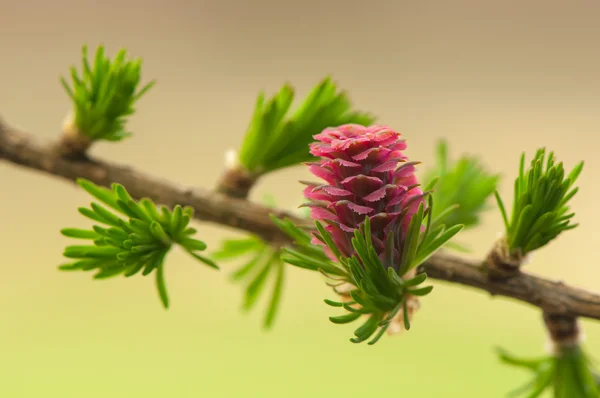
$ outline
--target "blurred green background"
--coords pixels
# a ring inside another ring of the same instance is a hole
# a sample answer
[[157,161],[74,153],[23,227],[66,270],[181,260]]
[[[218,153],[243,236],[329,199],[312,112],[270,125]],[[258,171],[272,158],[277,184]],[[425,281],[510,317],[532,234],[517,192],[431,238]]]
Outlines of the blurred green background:
[[[144,80],[156,78],[159,84],[142,100],[130,126],[136,136],[118,144],[100,143],[93,148],[92,155],[137,167],[160,177],[195,186],[213,186],[222,170],[225,151],[238,145],[247,125],[258,90],[273,92],[288,80],[303,94],[328,73],[347,90],[358,108],[376,113],[380,121],[406,134],[410,158],[431,162],[436,141],[446,136],[454,156],[467,152],[481,154],[490,168],[505,174],[500,191],[508,197],[520,154],[546,144],[570,169],[579,159],[587,161],[573,205],[581,226],[534,256],[528,270],[590,289],[599,290],[598,201],[600,102],[600,54],[598,48],[600,2],[590,1],[374,1],[182,1],[0,0],[0,114],[11,124],[48,139],[55,138],[70,106],[57,78],[79,59],[81,44],[105,44],[111,55],[123,46],[144,60]],[[166,273],[173,308],[162,310],[151,278],[93,281],[90,274],[57,272],[67,240],[58,233],[61,227],[90,225],[75,211],[91,199],[71,184],[0,162],[0,235],[2,276],[0,280],[0,398],[128,397],[359,397],[369,395],[440,397],[499,397],[528,378],[528,374],[499,365],[492,348],[499,345],[522,355],[542,355],[546,338],[537,309],[461,287],[440,284],[423,302],[409,333],[380,341],[375,347],[348,343],[352,328],[330,324],[326,317],[335,312],[321,301],[331,294],[318,276],[289,268],[281,316],[272,332],[261,331],[262,313],[241,314],[241,289],[227,280],[231,265],[216,273],[176,251],[169,256]],[[293,208],[302,200],[298,180],[309,176],[301,167],[268,176],[253,193],[253,200],[273,192],[281,206]],[[502,226],[498,212],[489,211],[481,227],[459,237],[472,246],[474,257],[483,257]],[[199,236],[216,249],[220,239],[237,233],[210,225],[199,225]],[[600,359],[600,323],[584,322],[590,352]]]

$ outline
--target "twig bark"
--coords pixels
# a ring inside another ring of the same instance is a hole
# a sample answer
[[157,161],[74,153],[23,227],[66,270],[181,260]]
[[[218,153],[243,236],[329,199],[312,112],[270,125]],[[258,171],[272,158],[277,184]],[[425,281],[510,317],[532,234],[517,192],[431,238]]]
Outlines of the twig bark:
[[[136,198],[148,197],[159,203],[169,206],[178,204],[192,206],[198,219],[253,233],[274,244],[290,242],[289,238],[270,221],[269,214],[274,214],[279,217],[287,217],[298,223],[309,227],[308,223],[285,211],[269,209],[242,199],[238,199],[206,189],[192,189],[176,185],[136,171],[128,167],[88,158],[78,159],[68,159],[60,156],[51,143],[43,143],[28,133],[11,128],[0,121],[0,158],[21,166],[73,181],[81,176],[99,185],[108,186],[112,183],[121,183]],[[433,256],[424,266],[430,277],[483,290],[495,295],[508,297],[534,305],[549,313],[560,315],[600,319],[600,295],[522,272],[512,278],[502,281],[490,281],[482,263],[441,252]]]

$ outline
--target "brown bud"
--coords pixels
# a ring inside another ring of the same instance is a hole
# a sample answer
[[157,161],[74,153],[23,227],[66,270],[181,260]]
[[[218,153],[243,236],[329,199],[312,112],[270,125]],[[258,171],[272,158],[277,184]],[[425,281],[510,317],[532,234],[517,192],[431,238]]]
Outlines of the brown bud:
[[217,191],[232,197],[243,199],[247,198],[251,189],[256,182],[257,176],[249,172],[240,166],[228,169],[222,176],[217,186]]
[[580,342],[581,332],[578,320],[575,316],[558,314],[551,314],[544,312],[543,318],[555,353],[560,353],[561,349],[576,347]]
[[81,133],[75,124],[73,118],[70,114],[63,123],[62,131],[63,133],[57,147],[58,152],[63,156],[68,157],[84,157],[86,152],[92,144],[93,140],[87,136]]
[[493,280],[504,280],[519,274],[521,265],[525,263],[527,258],[521,254],[519,250],[511,253],[508,243],[505,237],[500,237],[494,244],[487,257],[487,263],[488,277]]

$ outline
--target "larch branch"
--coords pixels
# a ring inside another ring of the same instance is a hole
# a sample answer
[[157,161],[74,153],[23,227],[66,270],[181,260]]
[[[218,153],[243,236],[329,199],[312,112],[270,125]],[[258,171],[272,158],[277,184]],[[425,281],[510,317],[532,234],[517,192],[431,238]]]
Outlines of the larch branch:
[[[292,219],[296,223],[308,226],[307,222],[285,211],[269,209],[246,200],[235,198],[207,189],[191,189],[141,173],[129,167],[89,158],[70,159],[60,155],[53,143],[45,143],[30,134],[10,127],[0,121],[0,158],[18,165],[71,181],[81,177],[103,186],[108,186],[112,183],[119,183],[125,186],[131,195],[136,198],[148,197],[158,203],[172,207],[177,204],[193,206],[197,219],[249,232],[275,244],[289,243],[290,239],[271,222],[269,214]],[[585,318],[600,319],[600,294],[569,286],[561,282],[553,281],[522,272],[509,279],[501,281],[491,281],[481,263],[444,252],[439,252],[426,262],[423,267],[431,278],[464,285],[531,304],[548,313]]]

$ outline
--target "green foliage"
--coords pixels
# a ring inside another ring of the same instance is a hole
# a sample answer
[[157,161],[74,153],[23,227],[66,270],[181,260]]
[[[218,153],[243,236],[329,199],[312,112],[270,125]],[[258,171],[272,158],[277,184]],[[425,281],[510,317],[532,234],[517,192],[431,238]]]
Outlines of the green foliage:
[[445,219],[445,223],[450,226],[462,224],[468,229],[479,224],[481,213],[487,209],[488,200],[496,189],[499,179],[499,175],[489,173],[484,167],[478,157],[464,155],[455,162],[449,161],[447,141],[443,140],[438,143],[436,150],[436,165],[426,173],[425,181],[430,182],[438,178],[435,191],[431,193],[436,204],[433,214],[435,218],[452,207],[457,206]]
[[93,140],[99,140],[118,141],[131,135],[125,129],[126,117],[135,113],[134,104],[156,83],[152,81],[137,92],[141,77],[141,58],[130,61],[126,60],[126,50],[122,48],[112,61],[105,54],[103,46],[98,46],[92,66],[88,61],[87,46],[83,46],[82,53],[82,71],[80,76],[75,67],[71,67],[72,88],[67,82],[65,78],[61,76],[61,82],[65,90],[73,102],[74,116],[74,122],[79,132]]
[[[272,328],[279,310],[282,296],[285,276],[285,264],[281,259],[281,248],[275,247],[257,236],[249,235],[245,238],[224,240],[220,249],[210,255],[212,259],[220,261],[241,261],[242,265],[231,274],[232,281],[245,284],[245,289],[243,307],[244,311],[250,311],[255,305],[265,290],[269,278],[274,279],[263,326],[267,329]],[[270,196],[265,198],[265,205],[271,208],[275,207],[275,200]],[[300,212],[307,219],[309,210],[301,207]]]
[[230,276],[233,281],[245,283],[245,293],[243,307],[247,311],[253,308],[263,292],[270,276],[274,277],[274,282],[264,322],[264,328],[272,328],[280,306],[285,274],[285,266],[280,257],[280,249],[274,247],[257,237],[251,236],[246,238],[225,240],[220,250],[210,255],[213,259],[222,261],[227,260],[243,259],[244,263]]
[[256,174],[262,174],[298,164],[313,159],[308,150],[308,146],[313,140],[312,136],[326,128],[351,123],[366,125],[373,124],[374,118],[370,115],[352,110],[346,93],[340,92],[330,78],[326,78],[317,85],[293,114],[288,116],[294,97],[294,89],[289,85],[284,85],[276,95],[266,102],[264,93],[259,94],[252,119],[239,152],[239,162],[249,171]]
[[568,201],[577,193],[578,188],[571,189],[583,168],[583,162],[579,163],[566,177],[562,162],[556,163],[554,152],[550,153],[546,160],[546,149],[539,149],[527,170],[525,170],[525,152],[521,158],[519,172],[514,184],[514,197],[512,215],[508,217],[504,204],[497,191],[496,197],[505,225],[506,237],[511,253],[518,253],[524,255],[542,247],[558,236],[562,232],[575,228],[577,224],[570,223],[574,213],[569,213]]
[[511,397],[522,396],[529,398],[539,397],[545,392],[553,391],[555,398],[598,398],[600,394],[600,389],[591,370],[591,364],[587,356],[579,346],[571,349],[565,349],[559,356],[547,356],[535,359],[528,359],[518,358],[502,350],[498,351],[501,361],[512,366],[524,368],[534,373],[532,380],[525,385],[510,393]]
[[[96,225],[90,230],[71,228],[62,229],[61,233],[68,237],[91,241],[89,245],[72,245],[65,249],[64,256],[76,261],[60,266],[61,270],[81,270],[85,271],[98,270],[94,278],[101,279],[119,275],[129,277],[139,273],[147,275],[155,271],[157,289],[163,305],[168,309],[169,303],[164,277],[164,260],[172,245],[176,243],[192,256],[211,267],[218,269],[216,263],[196,253],[206,249],[206,244],[191,237],[197,232],[188,225],[193,216],[193,209],[189,207],[183,208],[178,205],[172,211],[163,206],[159,208],[149,199],[142,199],[138,202],[133,199],[121,184],[113,184],[111,189],[98,186],[84,179],[78,179],[77,183],[91,195],[106,206],[95,202],[91,202],[91,208],[79,208],[79,212],[86,217],[103,225]],[[113,212],[121,213],[125,218],[120,217]]]
[[[431,292],[433,286],[419,287],[427,278],[425,273],[418,274],[412,278],[402,279],[408,272],[422,264],[464,227],[459,224],[448,229],[439,220],[433,220],[430,211],[432,203],[431,196],[427,212],[422,204],[410,223],[401,256],[401,264],[393,264],[394,235],[390,233],[386,242],[385,255],[383,261],[378,255],[372,243],[369,217],[366,217],[359,230],[355,230],[352,245],[356,254],[351,257],[342,256],[331,236],[320,223],[316,223],[317,232],[315,236],[325,244],[337,258],[337,262],[331,261],[320,246],[312,245],[310,234],[297,227],[288,219],[282,220],[272,217],[273,221],[294,240],[294,247],[284,249],[283,261],[299,267],[321,272],[328,278],[330,286],[334,288],[350,284],[352,288],[349,293],[350,301],[339,301],[324,300],[329,306],[344,308],[346,314],[329,318],[331,322],[338,324],[350,323],[362,317],[367,319],[354,331],[355,337],[349,340],[356,344],[370,339],[369,344],[375,344],[386,331],[394,317],[402,310],[405,330],[410,328],[407,307],[407,295],[424,296]],[[420,230],[425,221],[425,230]]]

